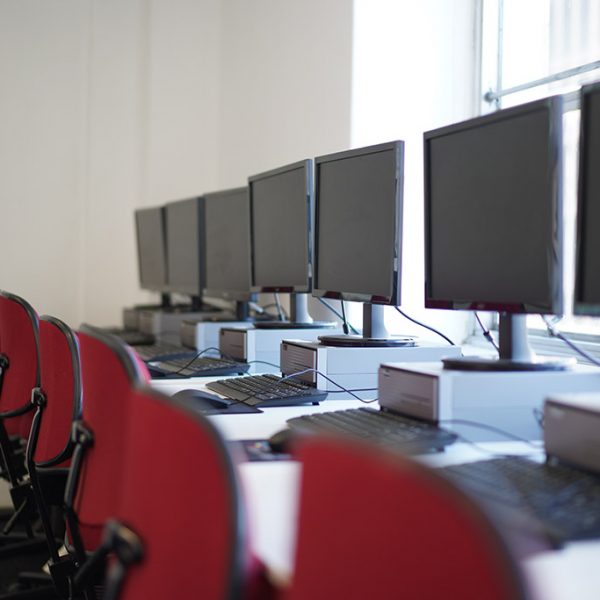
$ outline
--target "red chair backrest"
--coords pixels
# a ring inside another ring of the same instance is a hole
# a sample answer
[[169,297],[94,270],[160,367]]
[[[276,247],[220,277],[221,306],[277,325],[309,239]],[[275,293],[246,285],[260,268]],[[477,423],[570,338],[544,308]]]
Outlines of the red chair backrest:
[[132,352],[115,338],[92,328],[83,328],[79,333],[83,394],[83,421],[93,434],[93,445],[86,450],[74,502],[74,507],[79,524],[79,530],[85,550],[92,550],[100,544],[104,522],[116,514],[119,501],[119,494],[125,477],[123,462],[131,412],[130,408],[131,390],[138,383],[143,380]]
[[463,600],[513,600],[525,598],[525,592],[518,573],[505,544],[478,507],[438,474],[406,459],[376,450],[369,446],[340,440],[316,439],[301,445],[298,456],[302,463],[302,479],[298,536],[293,581],[287,597],[294,600],[343,598],[347,600],[370,598],[387,599],[417,599],[459,598]]
[[41,377],[40,386],[46,398],[33,458],[38,465],[59,460],[63,457],[67,459],[55,466],[66,466],[70,463],[67,458],[71,444],[71,436],[72,422],[81,417],[82,400],[79,346],[76,336],[66,324],[54,317],[42,316],[39,323],[40,373]]
[[144,557],[140,563],[129,567],[120,598],[128,600],[178,599],[187,600],[191,598],[216,599],[239,597],[245,570],[242,514],[234,468],[223,441],[208,421],[152,391],[140,389],[134,395],[132,404],[134,415],[130,423],[126,464],[127,478],[121,483],[122,501],[117,519],[135,531],[143,539]]
[[[40,376],[39,372],[38,317],[33,308],[23,299],[15,295],[0,291],[0,353],[8,359],[9,364],[2,376],[2,384],[0,392],[0,413],[7,413],[26,406],[30,403],[32,389],[38,386]],[[4,424],[8,433],[12,435],[19,435],[25,439],[28,435],[33,415],[33,410],[21,415],[4,419]]]

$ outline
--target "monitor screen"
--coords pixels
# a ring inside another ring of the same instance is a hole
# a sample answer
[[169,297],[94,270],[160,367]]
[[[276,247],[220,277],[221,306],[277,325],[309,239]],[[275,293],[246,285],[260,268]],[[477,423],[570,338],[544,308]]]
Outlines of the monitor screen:
[[206,235],[206,295],[241,301],[250,299],[250,217],[248,188],[244,187],[205,195]]
[[387,143],[315,158],[315,232],[314,295],[379,304],[399,305],[402,237],[403,167],[404,145],[401,141]]
[[312,196],[312,170],[310,160],[305,160],[254,176],[249,178],[251,221],[252,287],[254,291],[265,292],[310,292],[309,269],[310,248],[309,244]]
[[140,285],[143,289],[160,292],[167,292],[167,264],[166,253],[164,207],[158,207],[139,209],[135,211],[135,218],[138,259],[138,265]]
[[598,166],[600,159],[600,84],[582,87],[581,107],[579,162],[578,230],[575,296],[574,301],[574,310],[575,314],[600,315],[600,238],[598,231],[600,224],[600,170]]
[[168,276],[169,291],[196,296],[200,296],[204,287],[204,233],[204,206],[202,198],[191,198],[168,203],[166,207]]
[[562,105],[559,98],[549,98],[425,133],[424,138],[425,168],[425,216],[426,306],[432,308],[477,309],[516,313],[558,313],[562,311],[562,266],[561,135]]

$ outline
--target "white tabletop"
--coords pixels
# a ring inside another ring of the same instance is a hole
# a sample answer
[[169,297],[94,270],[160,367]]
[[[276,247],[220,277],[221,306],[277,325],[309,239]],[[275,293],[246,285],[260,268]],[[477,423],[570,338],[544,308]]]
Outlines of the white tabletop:
[[[248,506],[248,513],[254,549],[258,557],[266,564],[274,578],[285,581],[292,570],[298,493],[301,472],[299,464],[293,461],[273,461],[269,462],[248,462],[240,464],[239,471]],[[523,570],[536,600],[598,600],[600,596],[600,541],[571,543],[560,550],[541,552],[522,561]],[[269,408],[258,414],[213,415],[211,419],[227,440],[254,439],[266,438],[284,427],[286,419],[311,412],[320,412],[360,406],[358,401],[328,400],[316,406]],[[425,463],[435,467],[474,460],[487,459],[495,453],[542,453],[525,444],[512,442],[500,443],[496,442],[473,445],[458,443],[447,448],[445,452],[419,457]],[[168,394],[198,386],[202,387],[207,378],[183,381],[157,381],[153,386]]]

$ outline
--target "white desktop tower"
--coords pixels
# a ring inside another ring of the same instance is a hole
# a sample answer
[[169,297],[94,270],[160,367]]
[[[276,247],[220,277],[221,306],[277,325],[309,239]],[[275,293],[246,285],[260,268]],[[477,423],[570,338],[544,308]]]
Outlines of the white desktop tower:
[[528,440],[538,440],[542,438],[541,420],[544,398],[555,393],[600,390],[600,368],[580,365],[565,371],[469,371],[445,370],[441,362],[433,363],[407,363],[383,364],[379,371],[378,394],[380,405],[412,416],[437,422],[442,426],[453,430],[471,441],[505,441],[511,437],[484,428],[488,426]]
[[304,340],[313,340],[324,333],[340,333],[339,329],[326,328],[271,329],[228,327],[223,327],[220,332],[219,348],[223,354],[237,360],[250,362],[255,361],[264,361],[264,363],[251,363],[249,373],[281,373],[280,361],[281,357],[280,348],[283,340],[291,336]]
[[554,394],[546,399],[544,406],[544,436],[545,448],[547,455],[558,458],[563,461],[600,474],[600,393],[595,393],[567,394]]
[[436,361],[448,357],[457,357],[462,354],[459,346],[437,345],[432,344],[402,347],[340,347],[326,346],[316,341],[306,341],[294,339],[285,339],[281,345],[281,362],[282,372],[286,375],[309,369],[316,369],[320,374],[310,371],[298,377],[315,385],[319,389],[335,392],[328,399],[352,399],[351,395],[340,391],[339,387],[327,379],[323,375],[347,389],[369,389],[376,390],[369,396],[360,393],[361,397],[376,397],[379,366],[385,362],[396,361],[411,362]]
[[184,346],[193,347],[200,351],[210,348],[215,348],[219,349],[220,339],[220,330],[225,327],[229,328],[246,329],[253,326],[252,321],[235,321],[232,316],[232,321],[192,320],[187,320],[183,321],[180,332],[181,338],[181,342]]

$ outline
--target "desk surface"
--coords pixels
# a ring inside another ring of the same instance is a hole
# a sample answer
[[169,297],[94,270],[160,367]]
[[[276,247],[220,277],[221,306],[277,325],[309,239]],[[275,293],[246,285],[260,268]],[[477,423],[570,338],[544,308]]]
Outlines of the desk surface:
[[[292,569],[298,492],[300,477],[300,465],[293,461],[243,463],[238,467],[246,498],[256,554],[267,566],[275,578],[285,581]],[[571,543],[561,550],[539,553],[522,561],[522,567],[536,600],[597,600],[600,596],[600,541]],[[227,440],[265,438],[284,427],[287,419],[298,415],[361,406],[359,401],[330,400],[316,406],[270,408],[259,414],[218,415],[210,418]],[[442,453],[420,457],[424,463],[437,466],[489,458],[490,453],[531,453],[531,446],[514,442],[480,444],[476,446],[465,444],[455,444]],[[206,378],[186,381],[163,381],[153,382],[154,387],[170,395],[180,390],[204,385]]]

